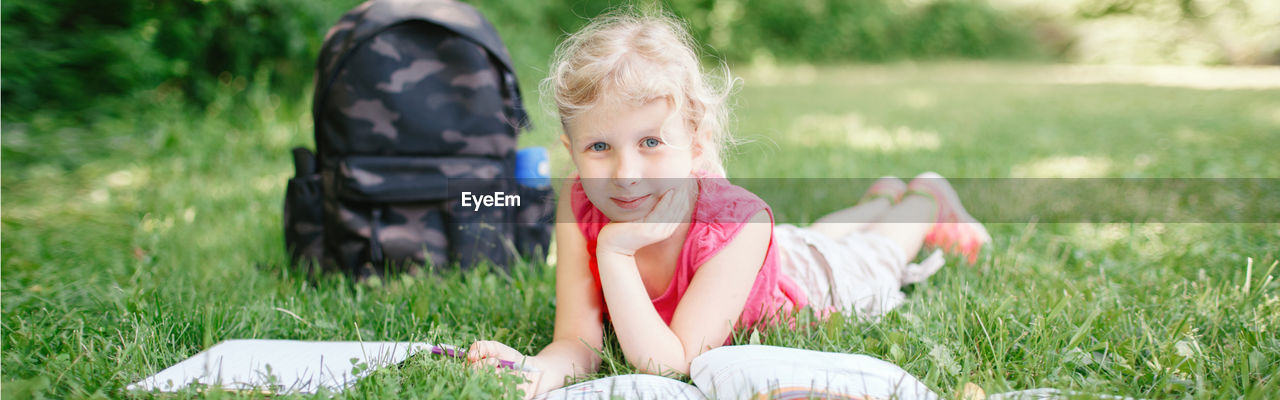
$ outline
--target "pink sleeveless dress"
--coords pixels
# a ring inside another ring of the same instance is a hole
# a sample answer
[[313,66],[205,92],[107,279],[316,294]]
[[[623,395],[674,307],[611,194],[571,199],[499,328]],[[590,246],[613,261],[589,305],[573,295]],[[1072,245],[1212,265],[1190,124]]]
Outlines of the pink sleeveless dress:
[[[761,210],[767,210],[772,225],[773,213],[766,203],[751,192],[730,183],[724,178],[709,172],[697,172],[696,176],[699,184],[698,196],[693,211],[689,231],[678,258],[675,272],[666,290],[656,298],[651,299],[654,307],[666,323],[670,324],[676,308],[700,266],[710,259],[728,244],[754,215]],[[749,327],[757,323],[772,324],[780,322],[779,318],[807,305],[806,293],[781,271],[779,250],[772,237],[764,261],[757,275],[735,328]],[[589,268],[595,280],[595,287],[603,303],[596,253],[596,241],[601,230],[610,220],[588,200],[583,190],[580,179],[576,178],[570,193],[573,212],[579,227],[586,239],[590,261]],[[608,309],[606,303],[605,312],[607,319]]]

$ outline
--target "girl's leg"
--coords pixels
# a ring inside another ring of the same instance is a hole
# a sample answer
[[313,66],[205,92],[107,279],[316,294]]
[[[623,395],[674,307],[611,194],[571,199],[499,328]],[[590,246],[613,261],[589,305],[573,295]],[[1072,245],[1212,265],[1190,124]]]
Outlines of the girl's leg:
[[811,224],[809,228],[835,239],[841,238],[852,232],[865,230],[870,223],[879,220],[881,216],[888,212],[892,205],[900,200],[907,189],[907,185],[901,180],[895,177],[887,176],[879,179],[872,185],[855,206],[843,209],[826,215]]
[[883,216],[880,221],[869,225],[867,231],[879,234],[888,238],[895,243],[903,250],[904,262],[910,262],[920,250],[926,236],[934,226],[936,220],[938,208],[936,201],[932,197],[915,194],[909,194],[897,205],[889,209]]
[[[898,186],[892,181],[902,182],[894,178],[883,178],[874,185],[858,206],[838,211],[819,219],[810,228],[837,239],[857,230],[877,233],[887,237],[900,246],[910,261],[925,244],[966,257],[970,263],[975,263],[980,248],[991,239],[985,228],[966,212],[957,195],[945,178],[933,172],[927,172],[918,176],[907,186],[910,190],[896,191],[901,200],[895,206],[883,192],[894,192],[882,188]],[[903,197],[903,191],[908,193]]]
[[890,210],[891,206],[890,200],[886,198],[877,198],[866,202],[825,215],[810,225],[809,228],[836,239],[842,238],[852,232],[863,230],[872,222],[879,220],[881,216]]

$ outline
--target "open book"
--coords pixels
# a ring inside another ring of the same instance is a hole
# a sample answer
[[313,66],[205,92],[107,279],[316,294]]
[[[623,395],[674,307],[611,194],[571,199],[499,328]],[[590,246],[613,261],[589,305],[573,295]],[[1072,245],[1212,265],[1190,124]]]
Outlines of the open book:
[[761,345],[723,346],[704,353],[693,360],[690,370],[693,386],[678,380],[652,375],[625,375],[608,377],[580,383],[545,393],[535,398],[540,400],[621,398],[628,399],[743,399],[761,396],[766,399],[866,399],[933,400],[939,397],[920,381],[898,366],[866,355],[831,353]]
[[177,391],[194,385],[242,391],[269,393],[315,393],[319,391],[340,392],[377,367],[397,364],[416,352],[432,348],[430,344],[411,342],[345,342],[248,339],[224,341],[160,372],[128,386],[129,390],[154,391]]
[[[537,399],[734,399],[757,398],[780,400],[817,398],[832,399],[934,400],[939,397],[917,379],[896,365],[865,355],[831,353],[761,345],[722,346],[701,355],[691,363],[692,385],[673,379],[651,375],[622,375],[588,381],[542,394]],[[397,364],[416,352],[425,351],[455,357],[465,354],[449,346],[415,342],[342,342],[275,340],[228,340],[220,343],[162,371],[128,386],[129,390],[156,391],[178,391],[193,385],[270,394],[340,392],[376,368]],[[1053,389],[1034,389],[993,395],[987,400],[1035,400],[1075,398],[1082,395],[1091,398],[1128,400],[1132,398]]]

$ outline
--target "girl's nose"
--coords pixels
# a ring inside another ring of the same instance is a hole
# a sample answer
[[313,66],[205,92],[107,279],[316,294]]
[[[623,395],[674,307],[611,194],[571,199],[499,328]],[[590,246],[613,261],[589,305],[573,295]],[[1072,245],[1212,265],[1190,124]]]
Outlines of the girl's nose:
[[614,183],[619,186],[628,187],[636,185],[639,181],[640,177],[641,163],[638,157],[619,151],[618,157],[614,171]]

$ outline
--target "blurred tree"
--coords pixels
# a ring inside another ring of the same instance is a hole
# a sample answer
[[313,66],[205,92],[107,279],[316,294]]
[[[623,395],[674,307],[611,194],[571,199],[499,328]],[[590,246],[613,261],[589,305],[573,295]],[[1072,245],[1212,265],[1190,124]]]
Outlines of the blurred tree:
[[[9,0],[0,4],[0,85],[4,119],[11,120],[36,110],[82,110],[102,98],[164,86],[182,94],[196,106],[209,102],[219,80],[251,76],[267,76],[274,90],[303,94],[313,72],[315,54],[326,30],[359,1],[263,0]],[[1029,28],[979,0],[904,1],[900,0],[669,0],[659,3],[686,20],[693,36],[712,55],[743,62],[761,54],[787,61],[816,62],[1015,56],[1034,54]],[[491,20],[508,43],[521,75],[540,74],[554,46],[564,35],[580,28],[588,19],[622,3],[614,1],[558,0],[473,0],[473,4]],[[1123,2],[1144,0],[1096,0]]]
[[238,76],[250,75],[260,68],[270,69],[274,80],[285,82],[309,82],[315,51],[323,34],[344,10],[358,3],[352,0],[316,2],[305,0],[157,1],[135,0],[9,0],[0,5],[0,61],[4,72],[2,78],[4,114],[22,113],[44,108],[76,110],[92,103],[95,99],[167,83],[179,87],[195,102],[208,101],[211,84],[223,73]]

